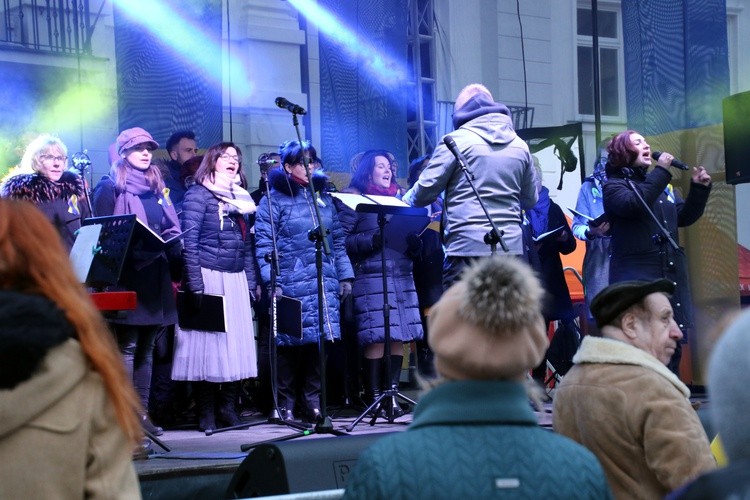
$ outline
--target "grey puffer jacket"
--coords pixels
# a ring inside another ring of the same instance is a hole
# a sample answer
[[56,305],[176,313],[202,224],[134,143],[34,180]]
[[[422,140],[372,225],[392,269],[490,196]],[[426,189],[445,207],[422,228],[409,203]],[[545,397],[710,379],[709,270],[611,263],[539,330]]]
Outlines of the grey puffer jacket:
[[180,216],[183,234],[185,272],[185,281],[189,291],[200,293],[204,291],[201,268],[231,273],[245,271],[248,282],[248,286],[251,291],[255,289],[257,281],[254,250],[248,222],[241,215],[221,216],[219,209],[219,200],[204,186],[196,184],[189,188],[185,195]]
[[[289,179],[281,169],[269,171],[269,181],[272,188],[270,193],[273,211],[269,213],[268,202],[264,199],[260,201],[256,215],[256,257],[264,286],[270,286],[271,267],[264,257],[272,252],[273,245],[270,220],[273,220],[278,251],[280,272],[277,278],[277,285],[285,296],[296,298],[302,302],[302,319],[303,333],[302,337],[280,331],[276,341],[279,346],[290,346],[317,343],[319,334],[316,256],[315,245],[308,237],[308,231],[313,228],[314,203],[307,189]],[[332,198],[327,192],[321,191],[327,180],[325,176],[315,174],[313,181],[324,226],[329,232],[327,239],[332,255],[322,255],[324,336],[329,340],[340,338],[339,297],[339,281],[353,279],[354,275],[345,248],[344,234]]]

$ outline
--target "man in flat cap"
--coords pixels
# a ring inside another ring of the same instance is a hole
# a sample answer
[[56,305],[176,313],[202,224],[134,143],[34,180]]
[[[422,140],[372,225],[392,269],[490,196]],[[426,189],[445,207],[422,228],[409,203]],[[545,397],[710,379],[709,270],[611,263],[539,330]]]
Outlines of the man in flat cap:
[[541,309],[542,288],[531,268],[518,259],[497,256],[481,259],[466,269],[460,280],[448,289],[430,310],[428,342],[434,353],[438,380],[429,382],[432,388],[420,398],[414,413],[414,420],[407,430],[381,439],[361,455],[347,483],[344,499],[373,500],[426,499],[545,498],[607,499],[611,497],[602,469],[593,454],[571,440],[540,428],[528,402],[526,378],[529,371],[541,362],[548,345]]
[[573,359],[575,364],[564,378],[554,397],[553,421],[555,431],[584,445],[596,455],[604,468],[610,486],[616,498],[660,498],[689,480],[716,467],[706,434],[689,400],[690,391],[666,366],[683,334],[674,320],[669,298],[675,289],[672,281],[662,279],[654,281],[627,281],[611,285],[595,296],[590,308],[602,337],[587,336]]

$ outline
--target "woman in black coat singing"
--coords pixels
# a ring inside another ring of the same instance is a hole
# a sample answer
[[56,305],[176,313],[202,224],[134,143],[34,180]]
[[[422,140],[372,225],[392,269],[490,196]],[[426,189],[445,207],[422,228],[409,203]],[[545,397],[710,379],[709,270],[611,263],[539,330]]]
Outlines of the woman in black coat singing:
[[[650,146],[642,135],[631,129],[617,135],[608,146],[607,181],[603,189],[603,201],[606,214],[611,225],[612,251],[609,270],[611,283],[629,280],[652,280],[665,277],[676,283],[675,294],[670,298],[675,320],[684,334],[692,325],[692,307],[685,255],[683,248],[674,249],[648,212],[648,207],[659,222],[668,232],[674,242],[679,243],[678,227],[689,226],[698,220],[703,213],[711,188],[711,177],[702,166],[693,168],[691,186],[687,198],[683,200],[670,183],[672,176],[670,170],[674,157],[669,153],[662,153],[652,170],[648,171],[654,160]],[[673,372],[678,373],[681,349],[679,343],[669,365]]]

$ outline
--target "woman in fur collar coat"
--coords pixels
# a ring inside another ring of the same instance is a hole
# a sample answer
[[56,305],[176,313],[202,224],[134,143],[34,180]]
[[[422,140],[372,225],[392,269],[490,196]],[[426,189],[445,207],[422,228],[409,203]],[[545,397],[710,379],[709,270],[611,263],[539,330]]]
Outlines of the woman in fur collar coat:
[[0,191],[0,197],[30,201],[39,208],[58,231],[67,250],[70,251],[74,243],[76,231],[80,228],[83,219],[91,216],[86,199],[85,183],[82,177],[67,168],[67,149],[64,143],[58,138],[48,134],[43,134],[34,139],[27,147],[20,165],[21,172],[10,177],[4,182]]

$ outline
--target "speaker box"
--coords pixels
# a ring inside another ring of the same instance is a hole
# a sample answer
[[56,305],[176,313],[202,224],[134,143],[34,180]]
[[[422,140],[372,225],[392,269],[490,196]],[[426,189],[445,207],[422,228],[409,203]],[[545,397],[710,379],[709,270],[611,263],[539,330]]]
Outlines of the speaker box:
[[337,489],[344,488],[349,475],[355,466],[361,452],[379,439],[393,433],[376,433],[359,436],[346,436],[326,438],[304,437],[298,440],[259,445],[250,452],[240,465],[231,480],[227,492],[227,498],[242,498]]
[[727,97],[723,101],[723,122],[726,170],[726,183],[731,184],[740,184],[750,182],[750,90]]

